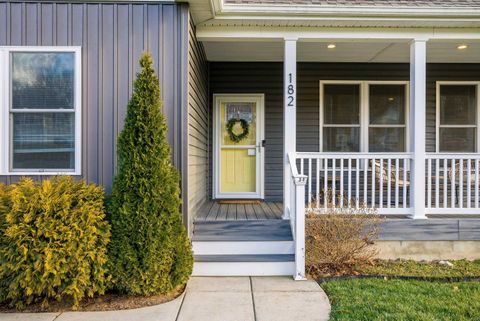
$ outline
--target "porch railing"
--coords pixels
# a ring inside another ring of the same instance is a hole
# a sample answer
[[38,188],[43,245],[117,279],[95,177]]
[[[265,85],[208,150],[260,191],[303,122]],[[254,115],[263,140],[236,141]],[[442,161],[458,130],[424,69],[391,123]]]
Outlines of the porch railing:
[[[289,217],[295,244],[295,279],[305,278],[305,212],[310,211],[322,213],[332,206],[339,207],[359,207],[376,208],[379,214],[393,214],[412,215],[413,210],[410,204],[410,194],[414,192],[411,185],[411,177],[412,155],[408,153],[383,154],[377,153],[309,153],[300,152],[288,154],[291,179],[289,202],[285,204],[287,217]],[[480,214],[480,154],[426,154],[425,201],[425,213],[430,214]]]
[[480,154],[427,154],[426,159],[426,214],[480,214],[479,181]]
[[294,278],[297,280],[305,279],[305,202],[304,198],[305,192],[305,185],[307,181],[307,176],[299,174],[295,163],[296,161],[295,154],[291,152],[288,156],[290,171],[291,176],[292,176],[290,188],[290,203],[285,204],[288,217],[289,217],[295,246],[295,273]]
[[411,154],[407,153],[386,154],[376,153],[304,153],[298,152],[296,156],[296,163],[299,169],[299,175],[307,175],[307,183],[305,199],[307,210],[321,212],[327,210],[328,206],[343,207],[349,206],[356,207],[365,207],[376,208],[380,214],[411,214],[409,195],[410,195],[410,174]]

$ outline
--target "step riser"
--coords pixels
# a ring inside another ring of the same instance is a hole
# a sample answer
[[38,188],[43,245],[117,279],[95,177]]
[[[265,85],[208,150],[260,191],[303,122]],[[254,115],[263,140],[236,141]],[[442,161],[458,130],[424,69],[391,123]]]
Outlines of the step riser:
[[195,262],[193,269],[193,276],[288,276],[294,275],[295,270],[295,266],[294,262]]
[[292,241],[255,242],[197,242],[193,241],[193,250],[196,255],[225,255],[248,254],[294,254],[294,242]]

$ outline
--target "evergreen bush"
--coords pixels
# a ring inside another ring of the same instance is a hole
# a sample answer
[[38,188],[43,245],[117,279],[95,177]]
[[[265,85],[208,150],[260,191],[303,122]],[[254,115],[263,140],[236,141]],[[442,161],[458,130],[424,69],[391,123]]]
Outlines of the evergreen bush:
[[49,299],[70,300],[75,308],[85,295],[91,297],[95,294],[104,294],[108,280],[106,276],[107,246],[110,235],[110,227],[105,219],[104,204],[104,191],[99,187],[82,181],[78,182],[68,175],[36,183],[25,177],[19,182],[8,187],[0,186],[0,301],[21,308],[32,303],[42,301],[47,304]]
[[118,144],[118,172],[115,178],[108,208],[109,216],[112,226],[112,241],[109,247],[109,257],[113,286],[123,293],[137,295],[149,295],[165,293],[184,285],[192,272],[193,260],[191,245],[181,219],[180,210],[181,205],[178,173],[171,163],[171,152],[166,138],[167,126],[161,107],[159,81],[153,69],[151,56],[145,53],[140,60],[141,71],[137,74],[132,97],[128,105],[124,128],[119,137]]

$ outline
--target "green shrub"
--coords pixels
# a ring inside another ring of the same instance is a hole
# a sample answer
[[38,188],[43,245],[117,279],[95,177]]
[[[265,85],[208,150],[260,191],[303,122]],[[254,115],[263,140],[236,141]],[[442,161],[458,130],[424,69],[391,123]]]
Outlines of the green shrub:
[[49,299],[70,300],[75,308],[85,295],[90,297],[97,293],[103,294],[107,285],[106,270],[106,249],[110,236],[110,227],[105,219],[103,190],[97,186],[76,181],[71,177],[63,176],[36,183],[27,178],[6,188],[2,186],[0,192],[0,300],[18,308],[39,301],[47,303]]
[[185,284],[191,274],[193,262],[191,245],[181,219],[180,210],[181,205],[179,183],[179,175],[171,163],[171,152],[166,138],[167,126],[161,108],[159,83],[152,66],[152,58],[145,53],[140,60],[141,69],[134,84],[134,91],[128,106],[125,126],[119,137],[118,146],[118,172],[115,178],[108,210],[112,228],[112,241],[109,247],[109,261],[113,284],[116,289],[127,294],[140,295],[148,295],[166,293]]

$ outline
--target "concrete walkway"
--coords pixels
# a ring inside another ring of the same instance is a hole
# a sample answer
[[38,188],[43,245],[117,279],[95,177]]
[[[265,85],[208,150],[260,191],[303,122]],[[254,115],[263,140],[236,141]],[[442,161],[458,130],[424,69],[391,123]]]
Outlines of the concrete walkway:
[[137,320],[148,321],[281,321],[293,321],[328,320],[330,305],[326,295],[315,281],[294,281],[289,277],[194,277],[189,281],[185,293],[177,299],[161,305],[130,310],[101,312],[77,312],[29,314],[23,313],[10,314],[4,313],[0,314],[0,321],[78,321],[82,320],[95,321],[133,321]]

